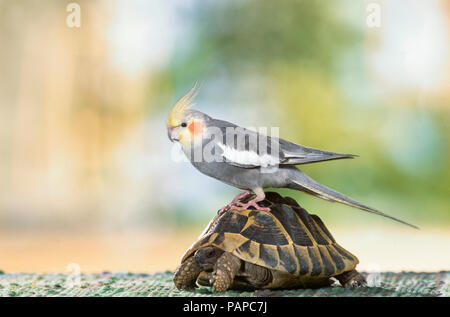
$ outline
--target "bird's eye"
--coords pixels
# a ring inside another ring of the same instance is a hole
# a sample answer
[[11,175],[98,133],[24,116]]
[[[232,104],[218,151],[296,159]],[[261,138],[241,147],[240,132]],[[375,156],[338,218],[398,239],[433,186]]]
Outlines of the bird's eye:
[[181,122],[181,127],[187,127],[187,123],[183,122],[182,124]]

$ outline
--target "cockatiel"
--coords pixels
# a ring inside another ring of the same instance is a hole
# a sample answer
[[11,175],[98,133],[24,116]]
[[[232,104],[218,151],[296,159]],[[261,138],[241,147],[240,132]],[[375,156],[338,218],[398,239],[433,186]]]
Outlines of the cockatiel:
[[[199,111],[191,109],[193,105],[192,101],[199,91],[195,84],[175,105],[171,111],[167,122],[168,136],[171,141],[180,143],[183,151],[196,169],[204,174],[245,191],[238,195],[227,205],[218,211],[223,212],[230,208],[242,211],[252,207],[258,210],[271,211],[257,204],[265,198],[264,188],[288,188],[301,191],[331,202],[337,202],[390,218],[415,228],[417,227],[367,206],[352,199],[315,181],[295,167],[295,165],[355,157],[351,154],[342,154],[324,151],[302,146],[279,138],[271,137],[246,129],[225,121],[214,119]],[[239,201],[252,192],[256,194],[255,198],[245,203]]]

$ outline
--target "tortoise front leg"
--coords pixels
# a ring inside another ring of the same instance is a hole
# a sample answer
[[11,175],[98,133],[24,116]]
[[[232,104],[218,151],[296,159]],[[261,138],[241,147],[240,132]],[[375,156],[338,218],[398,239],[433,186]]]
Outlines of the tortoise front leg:
[[340,283],[343,287],[354,288],[367,285],[367,283],[365,279],[358,271],[354,270],[346,272],[336,276],[335,277]]
[[191,256],[184,262],[179,267],[175,272],[174,276],[173,281],[176,287],[181,290],[193,290],[196,286],[196,280],[199,274],[201,273],[202,269],[195,260],[193,256]]
[[216,263],[215,269],[212,274],[212,292],[223,292],[227,290],[231,285],[236,275],[239,271],[241,266],[241,260],[235,256],[228,252],[224,252],[219,258]]
[[197,279],[197,284],[201,286],[207,286],[207,287],[211,286],[211,282],[213,279],[213,277],[212,272],[208,272],[202,271],[199,275]]

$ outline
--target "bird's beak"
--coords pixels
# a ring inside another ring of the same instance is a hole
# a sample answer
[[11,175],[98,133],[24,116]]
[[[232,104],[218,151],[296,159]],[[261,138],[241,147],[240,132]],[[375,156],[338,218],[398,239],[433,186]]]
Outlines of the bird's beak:
[[178,136],[174,128],[169,126],[167,128],[168,132],[168,136],[170,140],[170,141],[174,142],[175,141],[179,141]]

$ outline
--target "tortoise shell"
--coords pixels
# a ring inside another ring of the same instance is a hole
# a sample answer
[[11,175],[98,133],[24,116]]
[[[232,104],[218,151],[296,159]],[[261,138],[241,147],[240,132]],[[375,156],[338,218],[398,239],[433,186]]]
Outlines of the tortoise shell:
[[278,193],[268,192],[264,201],[261,205],[270,207],[271,212],[258,211],[249,209],[244,211],[229,210],[217,216],[212,220],[198,239],[183,255],[182,262],[194,254],[196,250],[209,246],[214,246],[229,252],[243,260],[263,267],[304,277],[331,277],[354,269],[359,262],[357,258],[338,244],[318,216],[310,214],[289,197],[282,198]]

